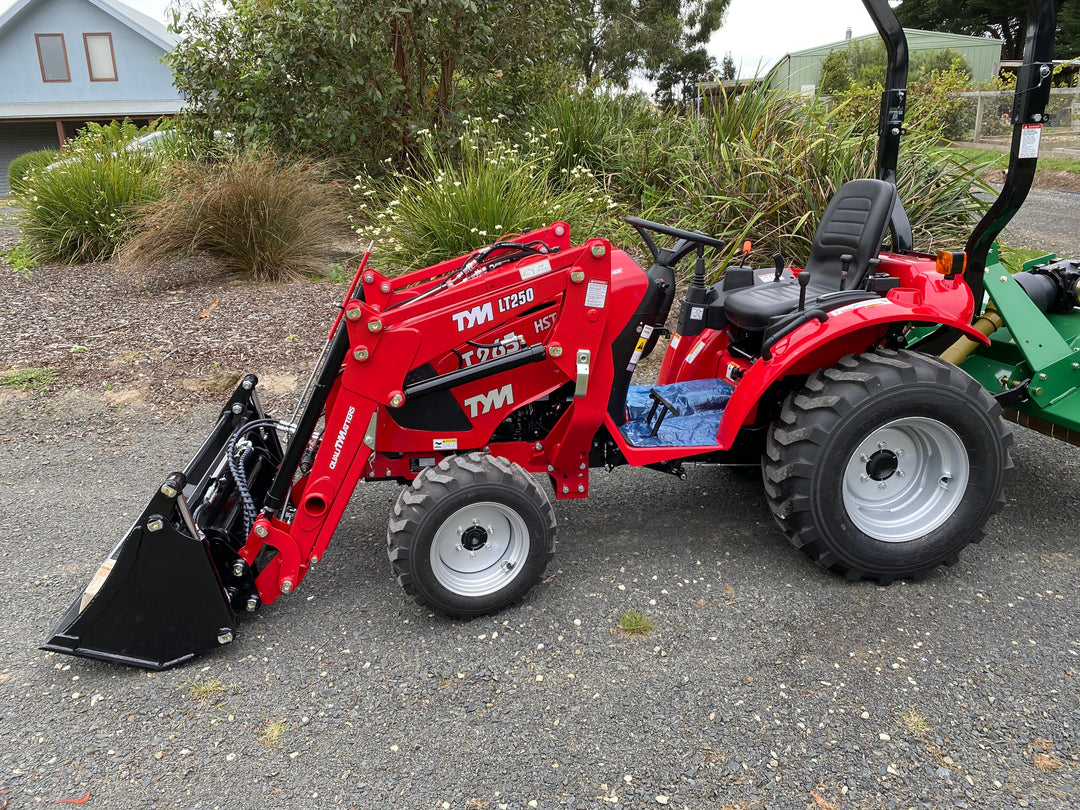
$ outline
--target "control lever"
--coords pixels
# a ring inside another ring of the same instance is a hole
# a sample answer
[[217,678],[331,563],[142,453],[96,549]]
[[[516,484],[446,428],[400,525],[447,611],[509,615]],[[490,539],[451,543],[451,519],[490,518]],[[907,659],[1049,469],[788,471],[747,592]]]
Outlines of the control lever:
[[739,267],[744,267],[746,261],[752,250],[752,244],[750,240],[745,240],[742,246],[742,254]]
[[878,270],[881,264],[881,259],[876,257],[868,260],[868,264],[869,266],[864,285],[863,285],[866,290],[870,290],[874,279],[878,273]]
[[797,280],[800,288],[798,307],[799,311],[805,309],[806,289],[810,282],[810,273],[804,271],[800,273]]
[[775,269],[774,282],[779,282],[781,278],[783,271],[785,268],[785,263],[781,254],[778,252],[771,255],[774,262]]
[[846,286],[847,277],[853,259],[853,255],[845,253],[840,256],[842,271],[841,279],[839,289],[844,290]]

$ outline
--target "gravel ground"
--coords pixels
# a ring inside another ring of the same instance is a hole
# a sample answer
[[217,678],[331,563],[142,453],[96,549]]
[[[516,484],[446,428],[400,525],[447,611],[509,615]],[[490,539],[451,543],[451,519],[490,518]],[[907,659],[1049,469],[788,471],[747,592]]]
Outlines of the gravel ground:
[[[234,644],[178,670],[151,674],[35,650],[164,473],[191,455],[214,416],[205,406],[171,417],[142,404],[114,408],[77,391],[49,397],[9,394],[0,411],[0,524],[5,623],[0,634],[0,790],[15,808],[89,795],[88,808],[331,806],[395,808],[657,807],[723,808],[1070,807],[1079,802],[1080,640],[1075,514],[1080,507],[1080,462],[1075,449],[1021,430],[1009,506],[989,524],[989,536],[949,570],[888,588],[848,583],[819,569],[784,543],[751,476],[713,468],[695,468],[686,482],[640,469],[599,476],[589,501],[558,503],[560,553],[551,576],[520,605],[497,616],[463,623],[436,618],[406,599],[389,573],[383,545],[394,485],[361,485],[324,561],[294,594],[246,620]],[[620,615],[633,607],[652,617],[657,630],[637,639],[615,629]]]
[[1034,248],[1056,253],[1061,257],[1080,258],[1080,191],[1041,189],[1032,189],[1025,204],[1017,213],[1006,229],[1004,236],[1010,244]]
[[[838,580],[789,548],[768,513],[758,480],[744,474],[696,467],[686,482],[641,469],[596,476],[589,501],[557,503],[559,555],[549,577],[521,605],[490,618],[458,623],[434,617],[407,599],[391,577],[384,549],[386,521],[398,490],[390,484],[361,485],[324,560],[296,592],[245,621],[234,644],[177,670],[155,675],[36,650],[166,472],[183,464],[210,427],[219,397],[214,341],[237,342],[219,362],[281,375],[278,414],[321,336],[332,285],[264,290],[232,284],[153,289],[113,284],[107,264],[73,276],[44,267],[28,281],[0,272],[0,369],[20,363],[61,366],[62,381],[49,396],[0,389],[0,575],[3,615],[0,648],[0,807],[21,808],[88,796],[86,807],[135,808],[362,807],[366,808],[709,807],[732,809],[1080,807],[1080,623],[1075,528],[1080,499],[1078,450],[1020,430],[1008,507],[988,524],[988,537],[953,566],[921,581],[884,588]],[[643,638],[618,631],[618,617],[632,607],[649,615],[657,629]],[[1043,227],[1032,243],[1077,256],[1075,224],[1059,247]],[[1062,222],[1033,199],[1033,227]],[[186,386],[178,375],[187,352],[199,371]],[[91,311],[124,328],[90,330]],[[1075,193],[1061,198],[1062,212],[1076,216]],[[153,303],[176,300],[163,318]]]

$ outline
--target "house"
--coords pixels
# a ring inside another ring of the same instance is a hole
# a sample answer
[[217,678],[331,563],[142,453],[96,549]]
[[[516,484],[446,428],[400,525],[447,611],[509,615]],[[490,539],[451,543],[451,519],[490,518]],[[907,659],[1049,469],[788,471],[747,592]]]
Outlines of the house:
[[[997,39],[904,28],[910,55],[925,51],[952,49],[965,57],[975,82],[988,82],[997,76],[1001,63],[1002,41]],[[794,92],[812,92],[820,82],[822,61],[832,52],[843,50],[855,41],[861,46],[868,46],[881,41],[877,33],[823,45],[785,55],[770,72],[770,86],[782,88]]]
[[18,0],[0,16],[0,155],[0,194],[7,193],[7,167],[15,156],[31,150],[60,146],[88,121],[106,122],[128,118],[140,124],[178,113],[183,103],[162,58],[178,41],[163,24],[115,0]]

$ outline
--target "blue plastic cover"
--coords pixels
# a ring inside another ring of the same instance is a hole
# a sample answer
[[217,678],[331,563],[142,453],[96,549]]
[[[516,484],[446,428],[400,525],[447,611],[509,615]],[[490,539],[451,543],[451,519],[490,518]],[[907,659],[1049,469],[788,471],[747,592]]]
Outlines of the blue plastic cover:
[[[708,379],[680,382],[662,386],[630,386],[626,401],[628,420],[620,429],[627,440],[633,445],[639,447],[678,446],[710,446],[716,444],[716,437],[724,410],[733,392],[732,386],[724,379]],[[663,406],[658,407],[651,423],[646,421],[654,403],[649,393],[655,388],[660,395],[674,406],[679,415],[669,412],[665,417],[657,434],[652,436],[652,427],[663,410]]]

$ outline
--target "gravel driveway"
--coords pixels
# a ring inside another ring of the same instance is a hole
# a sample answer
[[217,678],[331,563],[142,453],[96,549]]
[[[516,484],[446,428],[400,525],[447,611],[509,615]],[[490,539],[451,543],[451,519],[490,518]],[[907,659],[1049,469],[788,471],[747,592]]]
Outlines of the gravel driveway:
[[[1078,799],[1080,636],[1075,518],[1080,506],[1077,450],[1021,430],[1010,503],[956,567],[888,588],[848,583],[823,571],[787,545],[767,511],[757,479],[717,468],[695,468],[687,482],[640,469],[598,475],[589,501],[559,503],[559,556],[551,577],[521,605],[497,616],[463,623],[435,618],[406,599],[390,575],[382,544],[395,486],[361,485],[325,559],[298,591],[245,621],[239,638],[220,653],[157,675],[35,650],[161,477],[192,454],[214,415],[205,407],[175,417],[143,406],[112,408],[74,391],[52,397],[9,396],[0,410],[0,527],[5,620],[0,638],[0,790],[19,808],[89,795],[86,807],[295,807],[434,808],[619,807],[830,808],[1074,806]],[[654,619],[656,632],[634,639],[615,629],[620,615],[633,607]]]
[[[954,568],[888,588],[848,583],[823,571],[787,545],[768,512],[758,480],[746,474],[699,466],[685,482],[643,469],[596,475],[589,501],[557,503],[559,554],[550,576],[523,604],[491,618],[457,623],[434,617],[407,600],[391,577],[384,549],[386,521],[398,490],[390,484],[360,485],[324,560],[296,592],[248,619],[231,646],[179,669],[155,675],[36,650],[166,472],[184,465],[210,427],[216,409],[161,400],[109,407],[88,387],[76,387],[45,397],[0,389],[0,596],[0,807],[22,808],[87,797],[86,808],[340,807],[437,809],[706,807],[727,810],[1080,807],[1080,582],[1075,519],[1080,510],[1080,455],[1076,449],[1018,429],[1008,506]],[[1078,256],[1077,226],[1054,235],[1061,218],[1034,199],[1023,211],[1040,230],[1031,243]],[[616,623],[629,608],[647,613],[657,629],[645,637],[626,637]],[[1075,193],[1059,200],[1076,217]]]

